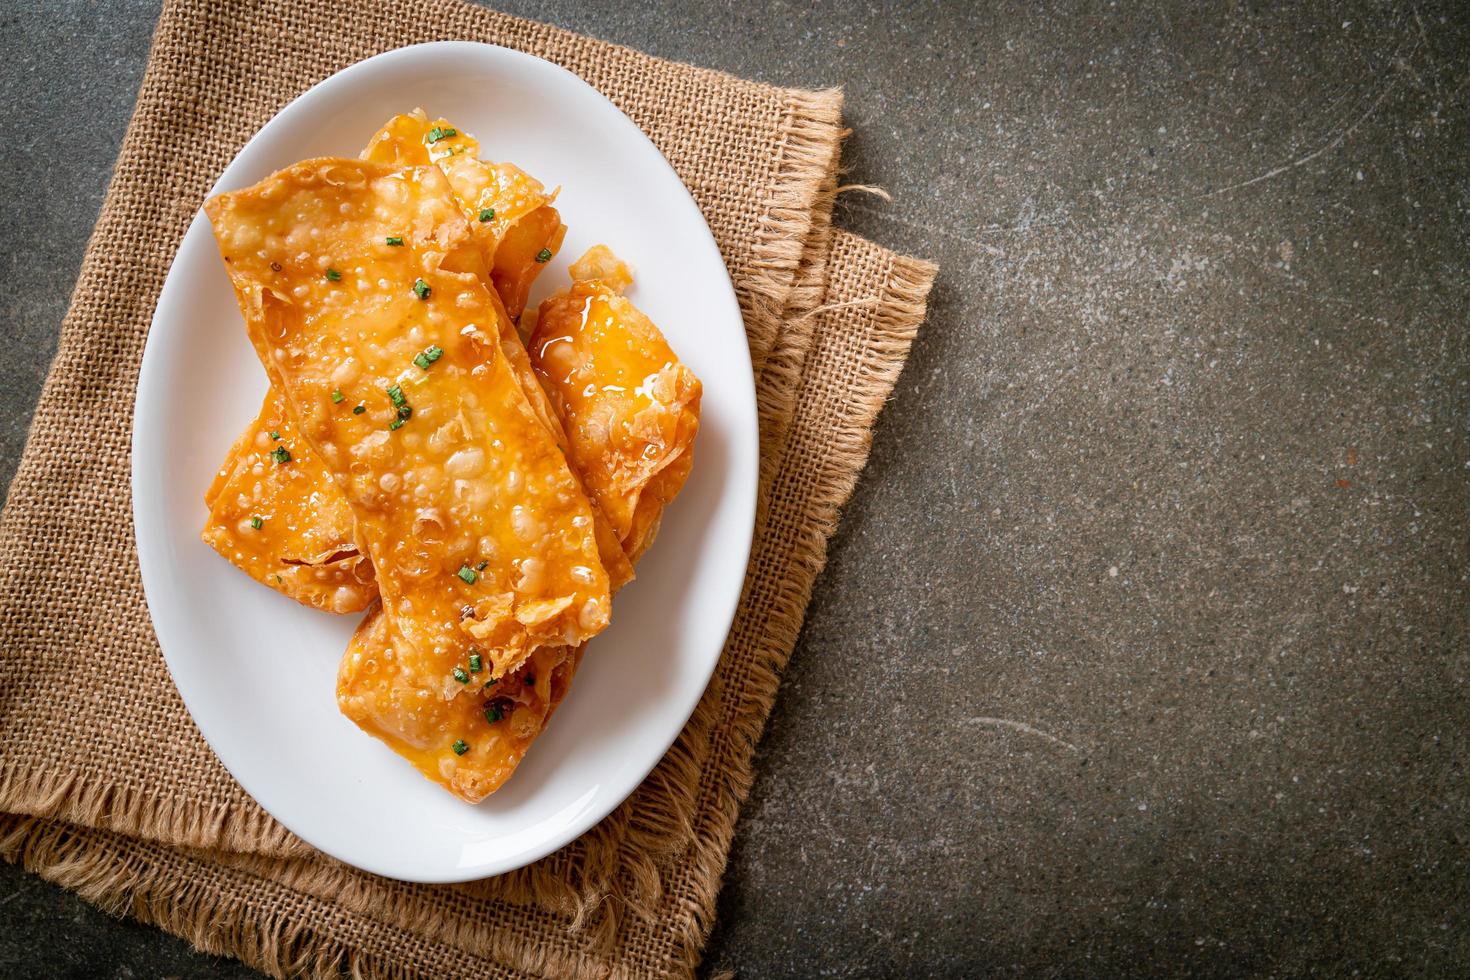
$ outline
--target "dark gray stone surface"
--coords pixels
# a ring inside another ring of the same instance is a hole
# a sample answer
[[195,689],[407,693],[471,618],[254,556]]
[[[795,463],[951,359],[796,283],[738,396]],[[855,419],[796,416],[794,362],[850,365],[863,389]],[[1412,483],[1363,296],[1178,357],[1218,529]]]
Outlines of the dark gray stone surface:
[[[522,1],[515,11],[672,57],[786,85],[846,84],[851,181],[886,185],[895,201],[847,197],[838,223],[943,265],[928,323],[876,435],[872,461],[839,531],[759,758],[759,777],[739,830],[708,963],[747,977],[1312,973],[1440,975],[1470,971],[1470,801],[1465,776],[1470,668],[1470,132],[1470,9],[1456,3],[1311,5],[1276,11],[1249,5],[694,5],[680,10]],[[9,478],[139,79],[155,6],[133,0],[11,6],[0,16],[0,206],[9,236],[0,278],[7,353],[0,361],[0,480]],[[0,974],[22,976],[244,976],[249,972],[133,923],[111,920],[54,887],[8,868],[0,872]]]

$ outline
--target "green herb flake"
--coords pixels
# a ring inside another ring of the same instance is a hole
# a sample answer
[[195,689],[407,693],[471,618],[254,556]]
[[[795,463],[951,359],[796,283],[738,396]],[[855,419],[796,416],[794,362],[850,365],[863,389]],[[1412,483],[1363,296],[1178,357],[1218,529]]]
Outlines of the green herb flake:
[[341,272],[333,268],[328,268],[325,274],[327,279],[334,282],[341,280],[342,276]]
[[386,244],[390,246],[400,247],[404,245],[404,239],[400,236],[388,236],[385,240]]
[[470,654],[468,659],[469,669],[471,673],[478,673],[482,671],[483,667],[482,655],[477,652]]
[[398,419],[402,421],[407,421],[411,416],[413,411],[411,406],[405,405],[398,407],[396,414]]
[[420,300],[426,300],[431,292],[431,288],[427,282],[422,278],[418,278],[413,287],[413,291]]
[[554,256],[549,248],[543,248],[535,257],[535,261],[538,263],[546,263]]
[[483,222],[487,222],[491,220],[495,217],[495,208],[484,208],[479,213],[479,221]]
[[289,462],[292,457],[288,450],[285,447],[281,446],[274,449],[270,454],[270,458],[278,464],[283,464]]
[[263,519],[258,516],[252,516],[250,519],[250,524],[252,528],[258,530],[262,528],[263,524]]
[[352,409],[354,415],[359,415],[365,413],[366,410],[365,405],[359,404]]
[[494,723],[500,721],[502,717],[502,713],[498,705],[492,704],[485,708],[484,714],[487,722]]
[[469,681],[469,674],[462,668],[456,665],[452,672],[454,679],[461,684],[467,684]]
[[423,370],[427,371],[429,366],[441,358],[444,352],[438,345],[432,345],[428,348],[414,357],[414,364]]
[[458,135],[457,129],[450,127],[441,127],[435,126],[429,133],[427,139],[428,143],[432,145],[443,139],[454,137]]
[[406,399],[402,392],[401,385],[395,384],[387,389],[386,393],[393,405],[400,407],[406,405]]
[[464,740],[460,739],[455,741],[451,747],[455,754],[459,756],[463,755],[469,750],[469,746]]
[[467,565],[461,567],[457,574],[459,578],[467,584],[474,584],[478,578],[478,573]]
[[338,404],[345,400],[345,396],[340,389],[335,389],[331,394],[331,399],[334,404]]
[[489,564],[488,560],[481,560],[476,566],[476,571],[483,571]]
[[274,441],[279,441],[281,438],[280,432],[274,430],[269,433],[270,438]]
[[390,431],[395,431],[403,426],[404,420],[401,418],[395,418],[390,422],[389,427]]

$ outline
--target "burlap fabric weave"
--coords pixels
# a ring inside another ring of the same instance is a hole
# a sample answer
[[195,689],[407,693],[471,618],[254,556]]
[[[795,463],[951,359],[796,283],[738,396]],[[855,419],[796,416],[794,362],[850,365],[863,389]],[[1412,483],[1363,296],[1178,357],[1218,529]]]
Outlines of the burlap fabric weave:
[[[685,66],[449,0],[379,3],[314,0],[287,5],[179,0],[165,5],[139,98],[0,526],[0,853],[108,908],[131,914],[277,975],[352,973],[363,977],[688,975],[698,962],[758,739],[838,515],[866,459],[872,426],[920,322],[933,268],[829,227],[841,131],[838,93],[783,90]],[[244,141],[287,101],[329,74],[372,54],[414,42],[449,38],[492,41],[558,62],[599,88],[651,136],[689,187],[715,234],[740,299],[756,370],[762,437],[762,490],[757,535],[740,608],[715,678],[675,746],[629,801],[575,843],[522,871],[460,886],[412,886],[357,872],[315,852],[262,812],[211,755],[175,692],[153,637],[136,569],[128,477],[132,392],[152,310],[173,252],[209,186]]]

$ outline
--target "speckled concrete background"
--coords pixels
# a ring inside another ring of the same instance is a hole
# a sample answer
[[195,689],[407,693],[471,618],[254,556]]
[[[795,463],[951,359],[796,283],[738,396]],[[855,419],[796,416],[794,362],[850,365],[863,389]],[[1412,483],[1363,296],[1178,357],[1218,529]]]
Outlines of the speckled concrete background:
[[[888,186],[895,201],[847,197],[838,223],[943,265],[928,324],[877,434],[872,463],[845,517],[764,744],[709,954],[709,966],[759,977],[1309,973],[1435,975],[1470,972],[1470,796],[1467,792],[1470,522],[1470,8],[1458,3],[1309,5],[1278,12],[1239,4],[858,6],[792,3],[640,9],[556,1],[507,8],[664,55],[788,85],[846,85],[851,180]],[[0,16],[0,204],[8,239],[0,274],[6,353],[0,361],[0,479],[9,480],[139,79],[156,7],[138,0],[10,5]],[[0,972],[8,976],[252,976],[140,925],[108,919],[57,889],[8,868],[0,872]]]

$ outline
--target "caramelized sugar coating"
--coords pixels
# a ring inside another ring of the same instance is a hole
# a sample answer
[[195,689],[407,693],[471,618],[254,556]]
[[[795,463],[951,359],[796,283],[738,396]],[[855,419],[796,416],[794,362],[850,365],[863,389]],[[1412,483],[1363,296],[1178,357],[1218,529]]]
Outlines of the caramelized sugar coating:
[[592,510],[561,452],[527,400],[500,347],[499,307],[486,286],[482,259],[443,174],[435,167],[402,169],[349,160],[324,159],[295,164],[250,189],[214,198],[206,205],[258,354],[298,425],[352,508],[358,541],[374,564],[399,667],[416,676],[445,678],[477,652],[498,676],[512,671],[538,647],[580,644],[608,623],[609,581],[598,553]]
[[541,303],[528,343],[533,367],[567,428],[573,466],[581,473],[585,488],[611,522],[628,556],[635,560],[652,544],[664,508],[680,491],[692,466],[692,445],[698,429],[701,383],[671,349],[656,326],[621,294],[633,282],[628,269],[606,246],[595,246],[571,267],[572,288]]

